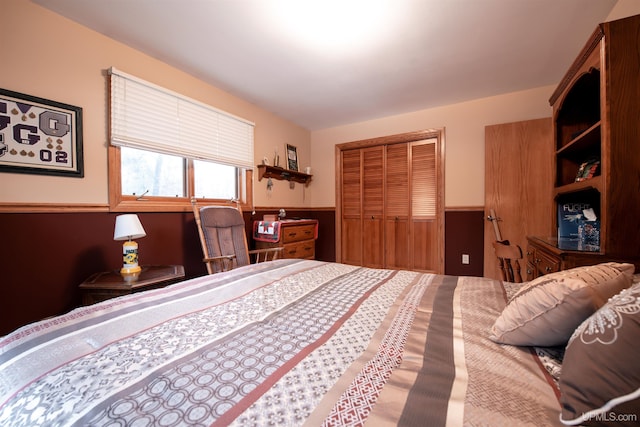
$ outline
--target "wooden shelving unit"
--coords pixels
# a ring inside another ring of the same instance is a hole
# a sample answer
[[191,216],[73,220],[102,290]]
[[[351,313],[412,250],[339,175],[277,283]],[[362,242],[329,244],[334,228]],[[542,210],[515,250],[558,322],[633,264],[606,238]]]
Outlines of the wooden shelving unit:
[[297,171],[290,170],[279,167],[267,165],[258,165],[258,178],[260,182],[264,177],[282,180],[292,181],[308,185],[312,178],[312,175]]
[[[640,15],[600,24],[596,29],[551,97],[550,103],[553,107],[555,180],[552,192],[555,204],[552,214],[553,225],[557,228],[563,215],[565,230],[554,237],[529,237],[527,273],[529,280],[543,274],[576,266],[609,261],[632,262],[640,268],[640,229],[637,218],[640,207],[638,192],[640,185],[638,145],[640,106],[636,95],[640,89],[640,65],[637,54],[640,44]],[[576,223],[577,234],[572,231],[571,217],[584,211],[583,206],[591,209],[600,223],[591,223],[590,233],[595,237],[588,241],[579,237],[580,229]],[[598,159],[599,166],[593,177],[580,181],[576,177],[582,163]]]

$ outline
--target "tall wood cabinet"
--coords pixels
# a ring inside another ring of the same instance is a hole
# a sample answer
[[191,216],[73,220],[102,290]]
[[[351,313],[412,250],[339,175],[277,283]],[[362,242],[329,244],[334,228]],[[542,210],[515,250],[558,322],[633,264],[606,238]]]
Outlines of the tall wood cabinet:
[[[553,167],[549,159],[553,156],[552,143],[552,119],[547,118],[485,126],[485,219],[492,214],[499,218],[497,225],[502,238],[526,251],[528,235],[552,235],[553,230],[549,214],[552,210],[553,202],[551,195],[553,184]],[[498,262],[493,245],[497,238],[493,222],[486,220],[484,224],[484,276],[497,279],[501,278]]]
[[340,229],[337,241],[340,245],[339,260],[345,263],[380,268],[394,268],[427,271],[440,271],[442,267],[441,238],[439,234],[442,227],[438,189],[438,177],[440,172],[437,160],[438,137],[407,142],[388,141],[384,143],[367,146],[343,144],[339,149],[339,215]]
[[[553,107],[555,177],[553,191],[554,207],[550,214],[556,227],[574,206],[589,205],[599,220],[599,235],[591,235],[600,238],[587,240],[544,236],[530,239],[530,259],[533,277],[548,272],[549,265],[570,266],[609,260],[623,260],[637,262],[640,258],[640,227],[637,222],[640,211],[640,15],[599,25],[551,97],[550,102]],[[600,163],[593,176],[581,179],[578,173],[581,165],[594,160]],[[538,268],[545,258],[547,268]]]

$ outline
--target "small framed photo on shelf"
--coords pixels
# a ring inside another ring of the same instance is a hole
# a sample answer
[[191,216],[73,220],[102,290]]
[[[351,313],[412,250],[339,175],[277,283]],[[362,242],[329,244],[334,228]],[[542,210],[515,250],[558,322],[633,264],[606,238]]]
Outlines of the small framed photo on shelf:
[[289,170],[298,171],[297,149],[294,145],[286,144],[287,162],[287,166]]

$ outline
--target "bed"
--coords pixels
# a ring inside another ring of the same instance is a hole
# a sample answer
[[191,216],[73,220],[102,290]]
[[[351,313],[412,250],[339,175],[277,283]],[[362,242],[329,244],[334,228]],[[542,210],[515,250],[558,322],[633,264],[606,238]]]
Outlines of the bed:
[[560,389],[554,367],[559,361],[554,346],[539,347],[498,343],[493,328],[510,300],[522,290],[491,279],[376,269],[310,260],[278,260],[184,281],[167,287],[109,300],[20,328],[0,340],[0,425],[21,426],[48,425],[152,425],[325,426],[390,425],[451,426],[465,425],[546,426],[561,425]]

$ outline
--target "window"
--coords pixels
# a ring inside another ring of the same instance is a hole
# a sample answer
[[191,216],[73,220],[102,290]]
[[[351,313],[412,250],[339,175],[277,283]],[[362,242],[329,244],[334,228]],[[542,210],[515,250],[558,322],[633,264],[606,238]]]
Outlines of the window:
[[194,196],[210,199],[223,199],[227,200],[234,199],[240,199],[240,195],[238,192],[238,169],[233,167],[204,161],[194,160]]
[[185,159],[179,157],[126,147],[121,147],[121,163],[120,167],[122,184],[121,191],[123,195],[143,196],[186,197],[187,193],[185,184],[186,168]]
[[253,155],[253,124],[204,104],[154,85],[112,68],[111,73],[111,136],[109,150],[109,178],[110,208],[117,211],[191,210],[190,197],[195,197],[215,201],[240,200],[246,207],[251,197],[251,187]]

